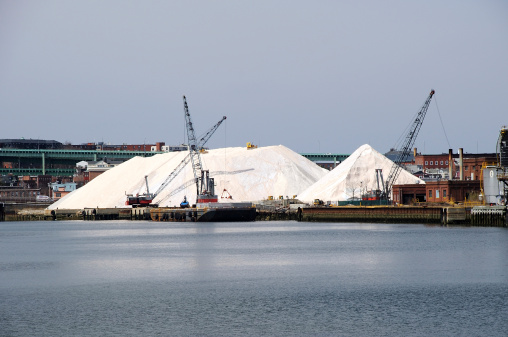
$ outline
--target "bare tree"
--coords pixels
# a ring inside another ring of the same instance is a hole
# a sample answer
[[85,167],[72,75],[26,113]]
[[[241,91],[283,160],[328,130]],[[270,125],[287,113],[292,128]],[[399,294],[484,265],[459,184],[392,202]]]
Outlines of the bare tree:
[[355,181],[351,178],[351,174],[350,176],[349,172],[346,178],[346,195],[348,196],[348,200],[356,200],[361,197],[361,186],[357,186]]

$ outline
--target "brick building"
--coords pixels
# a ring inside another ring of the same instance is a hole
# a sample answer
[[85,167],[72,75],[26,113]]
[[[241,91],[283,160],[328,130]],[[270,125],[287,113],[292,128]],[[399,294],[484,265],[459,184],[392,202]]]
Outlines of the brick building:
[[394,203],[399,204],[411,204],[417,202],[426,202],[426,188],[425,184],[406,184],[404,185],[393,185],[392,190],[392,199]]
[[40,194],[40,189],[26,189],[18,186],[10,187],[5,186],[0,188],[0,202],[23,203],[32,202],[36,202],[37,198]]
[[481,190],[480,184],[480,180],[444,180],[440,181],[435,181],[427,182],[425,187],[426,191],[426,196],[427,202],[459,202],[469,200],[474,195],[479,195]]
[[481,190],[480,180],[437,180],[435,181],[429,181],[424,184],[394,185],[392,189],[393,202],[397,204],[411,204],[419,202],[446,203],[451,202],[460,202],[468,200],[472,197],[479,195]]
[[394,185],[392,189],[392,198],[395,203],[408,204],[415,202],[461,202],[477,196],[481,193],[482,165],[485,163],[495,163],[497,160],[496,154],[482,153],[484,154],[477,154],[463,153],[461,148],[455,155],[450,149],[449,154],[425,154],[417,153],[416,147],[414,151],[415,165],[422,170],[414,175],[427,177],[426,184],[417,185]]
[[[435,174],[439,173],[443,179],[460,179],[460,164],[459,166],[460,157],[460,153],[426,154],[417,153],[417,149],[415,147],[414,152],[415,164],[422,169],[422,172]],[[462,157],[463,165],[463,180],[481,180],[481,171],[483,163],[494,163],[497,161],[497,157],[495,153],[481,153],[479,154],[463,153]],[[452,173],[451,177],[449,177],[450,164]]]

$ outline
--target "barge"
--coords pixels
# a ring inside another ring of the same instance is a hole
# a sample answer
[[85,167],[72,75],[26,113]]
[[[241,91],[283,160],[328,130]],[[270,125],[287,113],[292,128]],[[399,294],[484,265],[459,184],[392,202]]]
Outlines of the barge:
[[150,216],[152,221],[170,221],[183,222],[187,221],[194,222],[241,222],[254,221],[256,217],[256,208],[250,203],[222,203],[214,202],[212,203],[198,203],[196,207],[189,208],[165,207],[154,208],[150,209]]

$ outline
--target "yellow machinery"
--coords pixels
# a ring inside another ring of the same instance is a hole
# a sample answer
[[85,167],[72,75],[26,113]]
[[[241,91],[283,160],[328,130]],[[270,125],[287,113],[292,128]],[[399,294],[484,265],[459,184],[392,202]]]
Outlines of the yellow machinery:
[[317,206],[323,205],[324,203],[322,200],[318,199],[314,199],[314,205]]
[[254,149],[258,147],[258,146],[251,143],[252,142],[247,142],[246,147],[247,145],[247,149]]
[[273,200],[273,196],[268,196],[268,200]]

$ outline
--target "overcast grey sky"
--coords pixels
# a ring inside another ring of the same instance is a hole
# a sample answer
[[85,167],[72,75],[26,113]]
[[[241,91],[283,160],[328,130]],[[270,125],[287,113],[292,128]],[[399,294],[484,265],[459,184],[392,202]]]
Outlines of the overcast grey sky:
[[298,152],[321,152],[350,153],[366,142],[383,153],[395,144],[424,102],[432,88],[437,90],[415,145],[424,153],[441,153],[461,147],[467,152],[494,152],[499,129],[508,123],[508,0],[410,1],[406,0],[304,1],[113,1],[20,1],[0,0],[0,138],[40,138],[77,143],[101,141],[109,143],[149,143],[160,141],[176,145],[185,140],[182,95],[186,95],[196,131],[199,135],[226,114],[227,121],[208,143],[209,147],[242,146],[249,141],[262,146],[282,144]]

